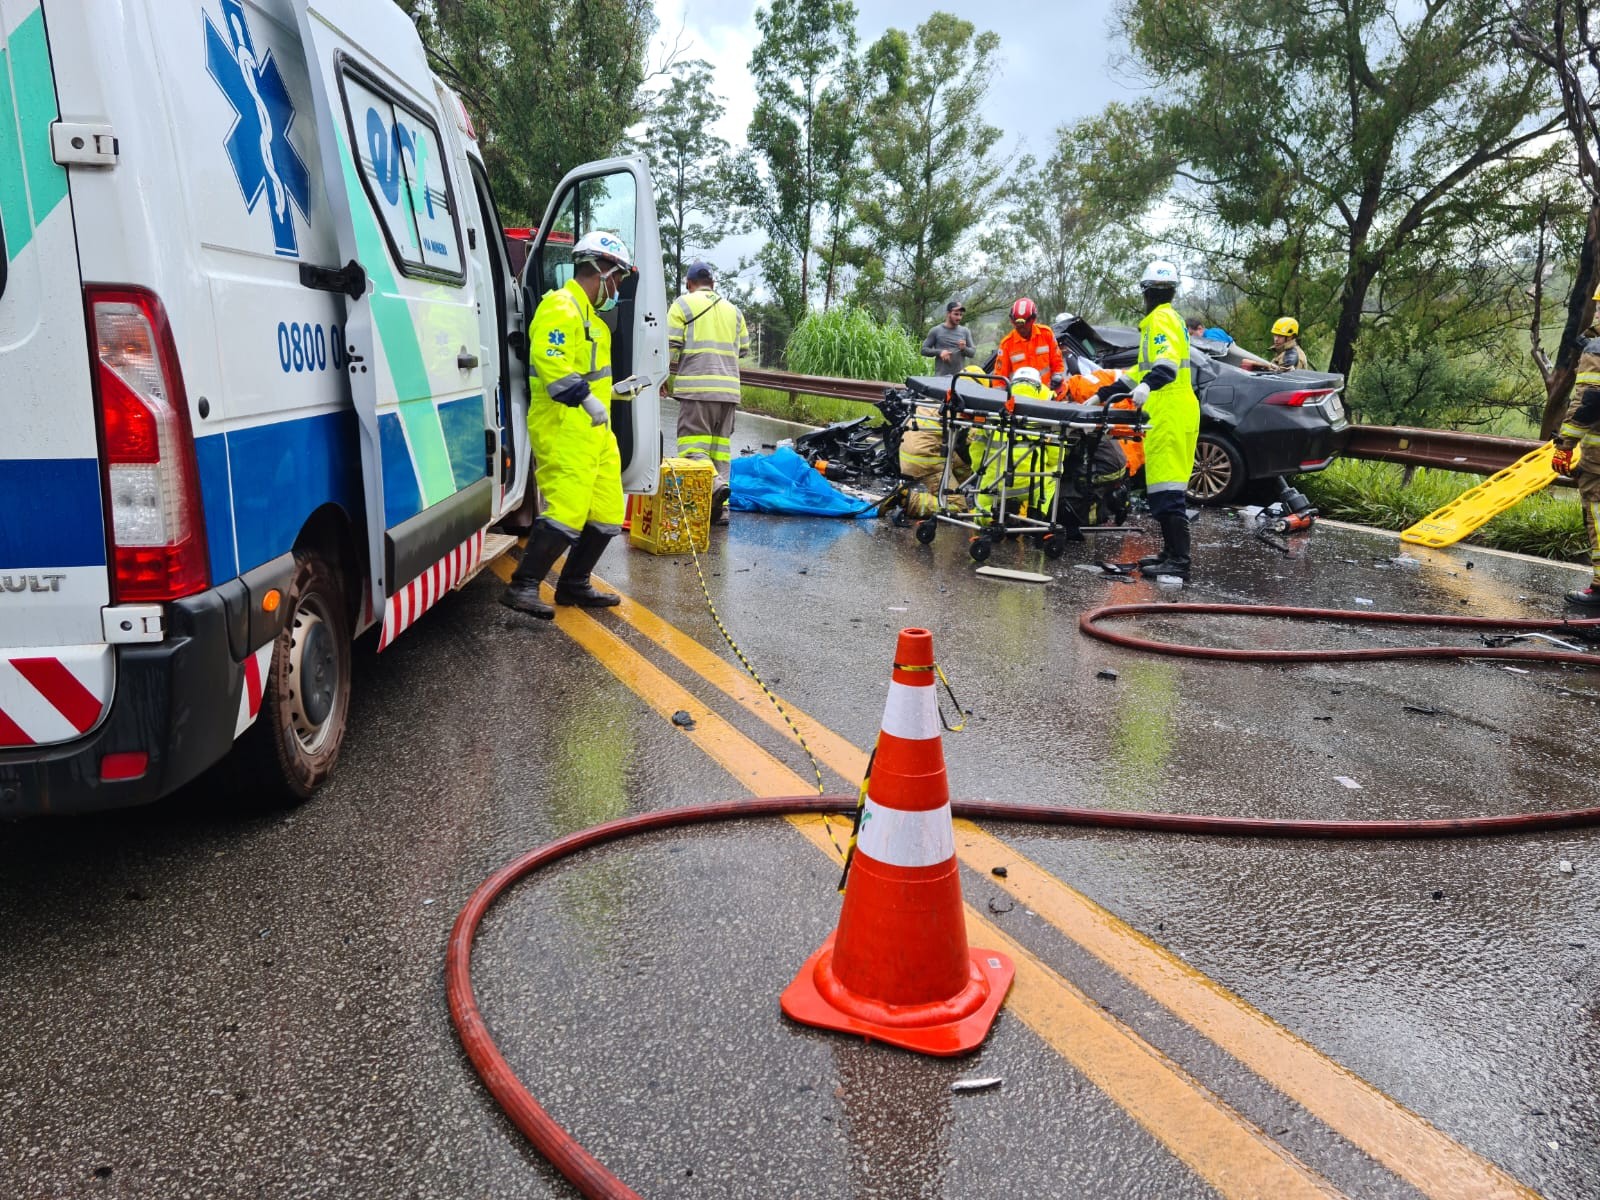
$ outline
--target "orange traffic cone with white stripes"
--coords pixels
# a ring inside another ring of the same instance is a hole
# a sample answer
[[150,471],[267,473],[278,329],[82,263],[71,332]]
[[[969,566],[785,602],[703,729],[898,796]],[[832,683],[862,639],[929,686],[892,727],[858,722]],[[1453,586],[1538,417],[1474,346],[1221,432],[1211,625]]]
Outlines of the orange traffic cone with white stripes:
[[987,1035],[1013,977],[1014,965],[1004,953],[968,948],[941,736],[931,632],[916,628],[900,631],[881,733],[873,757],[837,929],[810,958],[780,998],[783,1012],[800,1023],[846,1032],[931,1055],[952,1056],[974,1051]]

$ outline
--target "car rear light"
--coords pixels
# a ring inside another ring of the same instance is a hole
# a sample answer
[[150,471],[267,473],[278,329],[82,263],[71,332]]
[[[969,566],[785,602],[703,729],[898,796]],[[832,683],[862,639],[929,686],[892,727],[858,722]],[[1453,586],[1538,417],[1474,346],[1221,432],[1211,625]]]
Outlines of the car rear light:
[[186,397],[171,332],[160,299],[146,290],[128,287],[89,287],[86,294],[113,570],[112,589],[115,602],[164,602],[204,590],[209,582],[197,472]]
[[146,773],[149,757],[147,752],[117,752],[104,755],[101,760],[101,782],[127,781],[140,778]]
[[1315,404],[1323,398],[1332,394],[1333,389],[1316,389],[1314,390],[1298,390],[1275,393],[1266,397],[1264,402],[1272,405],[1294,407],[1302,407],[1308,404]]

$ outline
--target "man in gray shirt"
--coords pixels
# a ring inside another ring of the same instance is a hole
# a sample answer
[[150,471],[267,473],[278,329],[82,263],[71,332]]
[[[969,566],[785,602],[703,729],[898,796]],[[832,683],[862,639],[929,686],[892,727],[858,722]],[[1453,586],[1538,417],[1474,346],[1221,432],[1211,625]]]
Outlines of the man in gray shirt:
[[953,376],[960,372],[968,359],[975,356],[975,343],[970,331],[961,323],[965,313],[964,305],[957,299],[947,303],[945,320],[929,332],[920,351],[923,355],[935,359],[934,374],[940,376]]

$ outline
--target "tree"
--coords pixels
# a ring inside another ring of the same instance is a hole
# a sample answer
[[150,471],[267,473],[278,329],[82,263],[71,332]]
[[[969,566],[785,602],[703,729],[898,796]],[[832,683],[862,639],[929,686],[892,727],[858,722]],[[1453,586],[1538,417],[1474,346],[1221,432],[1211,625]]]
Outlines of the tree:
[[1580,333],[1595,322],[1594,292],[1600,283],[1600,163],[1596,156],[1600,141],[1600,31],[1593,26],[1594,17],[1586,0],[1556,0],[1552,3],[1523,3],[1513,11],[1511,36],[1515,44],[1532,59],[1540,73],[1553,80],[1559,92],[1561,118],[1572,144],[1574,172],[1587,194],[1588,206],[1578,260],[1566,298],[1564,328],[1552,363],[1540,343],[1547,222],[1541,218],[1533,294],[1534,312],[1530,327],[1532,351],[1547,392],[1541,418],[1541,437],[1551,437],[1560,425],[1576,375]]
[[669,280],[681,281],[691,252],[708,251],[732,230],[727,161],[729,144],[710,130],[725,110],[722,103],[705,82],[710,72],[709,64],[695,60],[675,67],[670,85],[652,104],[644,140],[651,163],[666,269]]
[[979,109],[986,94],[999,39],[993,32],[978,33],[973,23],[936,11],[911,36],[892,28],[867,52],[867,68],[880,88],[870,107],[865,143],[874,169],[871,187],[860,194],[856,210],[866,239],[859,244],[864,284],[910,328],[921,328],[935,307],[940,308],[962,275],[960,248],[973,239],[975,224],[988,213],[991,187],[999,169],[994,147],[1002,131],[979,120]]
[[817,224],[832,225],[834,202],[840,196],[839,169],[853,155],[828,146],[823,135],[831,128],[824,110],[847,99],[843,82],[854,54],[856,9],[850,0],[774,0],[769,9],[757,9],[756,21],[761,38],[748,64],[758,99],[747,133],[751,154],[741,159],[734,181],[739,201],[771,240],[759,257],[765,281],[782,302],[792,324],[797,324],[809,307],[812,288],[811,265]]
[[1217,0],[1199,22],[1185,0],[1125,0],[1120,21],[1133,49],[1167,100],[1143,110],[1141,139],[1148,161],[1177,179],[1178,224],[1201,257],[1225,266],[1244,292],[1311,321],[1333,323],[1330,370],[1348,374],[1374,283],[1414,245],[1438,251],[1481,224],[1484,205],[1521,192],[1555,157],[1540,141],[1560,120],[1548,116],[1555,92],[1544,74],[1529,71],[1509,43],[1505,0],[1424,0],[1410,7],[1370,0]]
[[647,77],[647,47],[657,27],[651,0],[400,0],[401,7],[416,20],[434,70],[461,96],[474,118],[503,219],[525,223],[538,222],[561,177],[580,162],[608,156],[624,146],[626,130],[642,116],[640,89]]
[[1144,205],[1116,207],[1099,201],[1086,173],[1093,163],[1100,134],[1093,121],[1058,128],[1055,148],[1043,163],[1025,155],[1008,175],[1003,190],[1007,202],[995,231],[983,240],[984,250],[997,266],[1008,294],[1032,296],[1046,315],[1065,310],[1093,318],[1119,310],[1138,275],[1142,238],[1137,224]]

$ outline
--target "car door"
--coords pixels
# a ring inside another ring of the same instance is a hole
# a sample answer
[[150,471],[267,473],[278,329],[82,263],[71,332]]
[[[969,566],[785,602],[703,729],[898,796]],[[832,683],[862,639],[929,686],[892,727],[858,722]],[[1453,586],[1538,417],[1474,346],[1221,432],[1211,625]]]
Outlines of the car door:
[[640,157],[622,157],[584,164],[563,178],[541,223],[523,275],[526,313],[531,314],[543,294],[563,286],[572,276],[571,247],[587,233],[601,229],[622,236],[637,268],[624,285],[616,307],[602,316],[612,333],[612,368],[617,387],[612,406],[612,427],[619,445],[624,491],[645,494],[655,493],[662,454],[659,389],[667,374],[666,290],[653,190],[647,163]]
[[426,608],[451,575],[492,515],[490,398],[486,394],[473,257],[464,242],[471,183],[460,179],[443,132],[457,117],[444,111],[414,25],[391,0],[293,0],[308,63],[317,113],[323,172],[345,267],[335,270],[302,267],[302,283],[343,293],[347,310],[343,357],[361,433],[361,473],[365,500],[372,613],[382,613],[385,600],[420,578]]

